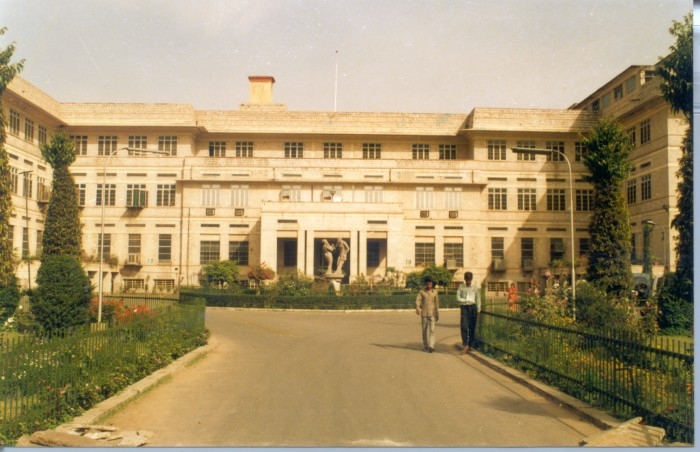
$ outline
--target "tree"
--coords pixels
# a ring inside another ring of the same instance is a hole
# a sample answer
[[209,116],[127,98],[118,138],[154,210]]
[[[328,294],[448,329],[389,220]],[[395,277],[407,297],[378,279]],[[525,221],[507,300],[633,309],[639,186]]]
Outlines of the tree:
[[265,262],[251,267],[247,274],[248,279],[254,281],[256,290],[259,294],[260,289],[260,285],[261,281],[265,281],[274,279],[276,275],[275,271],[270,268]]
[[74,142],[61,131],[53,135],[50,145],[43,145],[41,149],[42,155],[46,161],[53,169],[52,195],[48,208],[42,244],[43,248],[43,255],[65,255],[80,256],[82,248],[81,239],[80,213],[75,188],[75,182],[69,171],[69,167],[75,159]]
[[441,266],[429,265],[420,272],[413,272],[408,275],[406,279],[406,287],[412,289],[420,290],[424,285],[424,278],[429,277],[431,278],[435,287],[442,287],[447,288],[453,279],[453,272],[446,268]]
[[[13,207],[12,200],[12,189],[8,156],[5,147],[6,135],[4,111],[2,103],[2,96],[10,82],[23,68],[23,60],[15,63],[11,63],[15,48],[14,42],[0,52],[0,300],[0,325],[15,311],[19,301],[19,293],[17,279],[15,275],[15,262],[11,245],[9,220],[12,214]],[[0,36],[4,35],[6,28],[2,27],[0,31]]]
[[205,279],[209,285],[216,285],[223,289],[225,285],[232,287],[238,282],[239,268],[236,262],[231,260],[230,260],[212,262],[203,267],[202,272]]
[[632,276],[631,269],[631,234],[627,206],[624,195],[624,184],[632,170],[628,157],[633,148],[630,138],[622,129],[620,124],[611,119],[602,118],[596,127],[584,141],[587,151],[582,161],[591,173],[584,178],[594,186],[593,202],[594,206],[593,215],[590,227],[590,253],[587,280],[608,294],[621,297],[628,297],[631,291]]

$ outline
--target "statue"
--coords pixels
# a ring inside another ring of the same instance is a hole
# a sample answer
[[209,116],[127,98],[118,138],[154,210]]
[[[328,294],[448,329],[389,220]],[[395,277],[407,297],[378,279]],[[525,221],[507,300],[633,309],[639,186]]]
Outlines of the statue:
[[332,272],[333,256],[334,247],[326,239],[322,239],[322,249],[326,263],[326,270],[325,274],[329,276]]
[[342,274],[342,268],[346,260],[350,249],[348,244],[342,238],[338,238],[335,246],[339,249],[339,254],[338,256],[336,269],[335,274]]

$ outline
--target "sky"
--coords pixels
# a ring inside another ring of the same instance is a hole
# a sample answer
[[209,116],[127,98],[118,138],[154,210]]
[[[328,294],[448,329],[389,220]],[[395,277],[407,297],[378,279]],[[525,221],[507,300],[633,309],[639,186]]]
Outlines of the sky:
[[668,28],[693,9],[691,0],[0,0],[0,25],[8,28],[0,40],[0,49],[15,42],[15,60],[25,59],[22,77],[60,102],[185,103],[202,110],[235,110],[249,99],[249,75],[275,76],[274,102],[286,104],[289,111],[324,111],[438,113],[468,113],[475,107],[522,108],[565,108],[581,100],[631,65],[656,64],[674,42]]

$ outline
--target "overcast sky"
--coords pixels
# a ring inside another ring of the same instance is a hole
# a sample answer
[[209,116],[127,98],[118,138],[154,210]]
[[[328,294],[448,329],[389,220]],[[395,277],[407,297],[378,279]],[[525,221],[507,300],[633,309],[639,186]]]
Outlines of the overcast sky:
[[354,111],[467,113],[476,107],[567,108],[631,65],[656,63],[674,42],[667,29],[693,9],[690,0],[147,0],[0,0],[0,25],[9,29],[0,39],[0,47],[16,42],[16,59],[26,60],[21,76],[61,102],[155,102],[192,104],[197,109],[236,109],[248,100],[248,75],[273,75],[275,79],[274,102],[287,104],[289,110],[334,111],[337,61],[337,111]]

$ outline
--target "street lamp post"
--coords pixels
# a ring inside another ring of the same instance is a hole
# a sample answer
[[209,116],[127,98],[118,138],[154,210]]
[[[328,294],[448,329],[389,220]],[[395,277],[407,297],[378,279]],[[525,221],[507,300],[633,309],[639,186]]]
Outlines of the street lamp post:
[[23,185],[24,194],[25,200],[25,220],[27,235],[27,248],[25,257],[28,270],[27,290],[31,292],[31,272],[29,254],[29,222],[28,201],[29,191],[27,185],[28,180],[29,182],[29,175],[34,171],[30,170],[18,173],[24,176]]
[[103,173],[101,203],[101,212],[100,235],[98,256],[99,262],[98,287],[98,304],[97,325],[101,324],[104,289],[103,284],[104,238],[105,207],[106,203],[106,171],[111,158],[118,152],[122,150],[149,154],[169,155],[168,152],[155,150],[139,149],[135,149],[127,147],[122,147],[124,148],[115,149],[110,152],[103,166]]
[[574,196],[572,170],[570,162],[568,158],[563,152],[553,149],[540,149],[517,147],[513,147],[512,151],[517,154],[530,154],[551,156],[553,153],[557,153],[563,157],[567,164],[569,176],[570,198],[570,230],[571,252],[571,279],[573,316],[575,321],[576,313],[576,308],[575,304],[576,296],[576,271],[575,260],[574,207]]
[[643,228],[643,273],[648,274],[651,276],[653,275],[652,259],[651,252],[651,234],[653,230],[656,225],[656,223],[651,220],[645,220],[642,222]]

